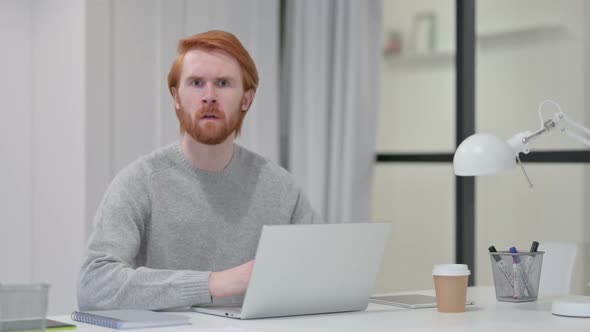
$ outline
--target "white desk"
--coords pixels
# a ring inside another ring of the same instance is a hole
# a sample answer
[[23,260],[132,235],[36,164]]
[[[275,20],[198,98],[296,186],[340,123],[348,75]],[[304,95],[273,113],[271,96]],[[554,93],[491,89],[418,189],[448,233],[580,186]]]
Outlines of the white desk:
[[[230,332],[251,331],[279,331],[283,332],[300,331],[428,331],[432,330],[443,331],[489,331],[500,332],[515,331],[519,332],[528,331],[540,332],[545,331],[590,331],[590,318],[571,318],[555,316],[550,313],[552,298],[540,298],[538,302],[522,303],[508,303],[496,301],[493,287],[473,287],[468,290],[468,298],[475,301],[475,305],[467,306],[465,313],[455,314],[439,314],[435,308],[421,309],[407,309],[371,303],[366,311],[358,312],[327,314],[251,320],[238,320],[190,312],[182,313],[191,316],[192,325],[144,329],[148,331],[158,332],[173,331],[226,331]],[[111,331],[116,330],[71,321],[67,316],[49,317],[61,321],[75,324],[78,332]],[[422,294],[434,295],[433,291],[421,291]]]

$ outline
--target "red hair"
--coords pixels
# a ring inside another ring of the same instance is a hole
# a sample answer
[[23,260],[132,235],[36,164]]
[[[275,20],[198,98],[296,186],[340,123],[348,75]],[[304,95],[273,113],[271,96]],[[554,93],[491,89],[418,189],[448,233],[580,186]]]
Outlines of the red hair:
[[250,55],[236,36],[228,32],[217,30],[212,30],[185,38],[180,40],[178,46],[178,55],[173,63],[168,76],[168,81],[169,91],[173,87],[178,88],[178,83],[181,74],[184,58],[187,52],[194,49],[219,50],[226,52],[237,60],[241,68],[243,79],[243,86],[245,91],[252,89],[256,90],[258,85],[259,78],[256,66]]
[[[171,94],[174,87],[178,92],[178,87],[185,55],[189,51],[194,49],[215,50],[220,50],[227,53],[236,59],[240,65],[242,76],[242,83],[245,92],[251,89],[257,90],[259,79],[257,69],[253,60],[248,52],[236,36],[226,31],[212,30],[191,36],[180,40],[177,49],[178,54],[170,69],[168,76],[168,86]],[[247,111],[242,112],[239,126],[236,131],[236,136],[238,136],[241,128],[241,123]],[[181,133],[184,131],[181,125]]]

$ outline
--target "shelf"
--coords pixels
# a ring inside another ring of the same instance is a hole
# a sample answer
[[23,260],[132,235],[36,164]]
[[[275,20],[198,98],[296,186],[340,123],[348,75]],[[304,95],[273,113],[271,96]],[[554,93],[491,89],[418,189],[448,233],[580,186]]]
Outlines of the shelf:
[[[513,42],[526,43],[563,37],[567,36],[567,30],[565,26],[560,24],[544,24],[546,25],[529,26],[525,26],[507,29],[490,30],[477,33],[478,46],[483,44],[492,46]],[[386,63],[394,66],[405,65],[409,66],[414,65],[433,65],[454,63],[455,55],[454,50],[442,50],[429,53],[423,53],[417,54],[405,53],[384,55],[384,59]]]
[[476,33],[478,41],[486,42],[487,41],[512,40],[524,41],[537,39],[540,37],[562,37],[567,35],[567,28],[561,24],[544,24],[546,25],[526,26],[518,27],[507,29],[489,30]]
[[414,64],[420,65],[429,64],[433,64],[446,63],[453,62],[455,57],[455,51],[438,51],[429,53],[409,54],[403,54],[385,55],[384,58],[387,63],[398,65],[407,64],[407,65]]
[[477,32],[477,38],[480,39],[504,38],[507,37],[522,37],[530,35],[543,34],[549,34],[562,33],[566,31],[566,27],[561,24],[542,24],[544,25],[526,26],[516,27],[505,29],[494,29],[485,31]]

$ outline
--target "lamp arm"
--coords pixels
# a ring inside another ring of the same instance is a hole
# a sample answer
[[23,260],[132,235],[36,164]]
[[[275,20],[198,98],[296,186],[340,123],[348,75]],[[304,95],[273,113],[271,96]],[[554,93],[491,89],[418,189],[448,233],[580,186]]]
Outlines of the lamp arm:
[[[555,120],[559,127],[560,131],[584,144],[590,147],[590,139],[587,138],[590,137],[590,129],[589,129],[566,116],[563,112],[559,112],[554,115]],[[582,136],[586,134],[586,137]]]
[[[530,188],[534,187],[519,158],[519,153],[528,154],[530,151],[530,145],[538,137],[544,133],[558,128],[562,132],[580,142],[590,147],[590,129],[589,129],[566,116],[562,111],[560,105],[551,100],[546,100],[540,103],[538,111],[542,128],[532,133],[528,131],[519,133],[507,140],[515,155],[516,160],[526,178]],[[543,105],[547,103],[552,103],[558,110],[551,119],[544,121],[541,112]]]
[[[590,147],[590,130],[584,126],[569,118],[561,109],[560,105],[551,100],[545,100],[540,103],[538,111],[541,124],[541,128],[533,133],[529,132],[518,133],[508,140],[508,142],[515,152],[516,156],[520,153],[528,154],[530,151],[530,144],[539,136],[556,128],[567,135],[584,144]],[[542,107],[547,103],[552,103],[558,110],[551,119],[544,121],[542,114]]]
[[[587,128],[573,120],[570,119],[566,114],[561,111],[554,114],[553,119],[545,121],[540,129],[533,133],[530,133],[522,138],[522,144],[526,146],[542,134],[557,128],[562,132],[580,142],[590,147],[590,129]],[[520,151],[527,154],[530,151]],[[526,134],[525,132],[520,134]],[[518,134],[514,136],[520,135]]]

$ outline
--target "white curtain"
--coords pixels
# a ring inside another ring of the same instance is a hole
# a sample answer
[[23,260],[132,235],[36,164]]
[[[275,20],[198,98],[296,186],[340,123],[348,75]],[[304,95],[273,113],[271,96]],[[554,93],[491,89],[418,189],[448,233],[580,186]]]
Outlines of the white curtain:
[[326,221],[331,223],[368,221],[370,217],[370,204],[372,176],[375,154],[375,124],[378,105],[379,71],[381,48],[381,0],[362,1],[354,0],[287,0],[285,11],[285,31],[283,85],[282,111],[289,116],[288,125],[282,127],[288,131],[288,155],[287,166],[302,186],[315,209],[322,214]]

